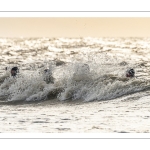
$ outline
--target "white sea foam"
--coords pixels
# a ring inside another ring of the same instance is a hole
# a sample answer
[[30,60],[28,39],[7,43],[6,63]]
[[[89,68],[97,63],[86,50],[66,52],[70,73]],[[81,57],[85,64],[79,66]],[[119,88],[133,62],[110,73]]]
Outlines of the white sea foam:
[[[84,101],[103,100],[108,100],[134,93],[140,91],[147,90],[150,86],[149,70],[150,66],[148,62],[150,58],[149,50],[150,46],[149,39],[133,38],[89,38],[65,38],[51,39],[47,38],[15,39],[0,39],[0,44],[1,48],[0,53],[1,54],[0,61],[2,61],[0,83],[1,81],[0,90],[0,97],[5,97],[5,101],[37,101],[54,98],[55,97],[61,101],[70,99],[75,100],[80,99]],[[134,68],[136,73],[136,77],[128,80],[125,76],[125,71],[129,68]],[[16,78],[10,76],[10,69],[14,66],[19,66],[20,71]],[[50,69],[46,74],[44,71],[45,69]],[[9,67],[7,71],[4,70],[5,66]]]

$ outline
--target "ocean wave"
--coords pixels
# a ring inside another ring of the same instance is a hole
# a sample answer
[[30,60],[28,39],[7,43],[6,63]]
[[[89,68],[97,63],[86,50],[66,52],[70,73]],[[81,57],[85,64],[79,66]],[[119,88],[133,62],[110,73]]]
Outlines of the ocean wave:
[[[122,96],[149,89],[150,85],[150,79],[145,79],[147,78],[142,79],[141,76],[129,79],[125,77],[123,69],[125,66],[119,68],[115,67],[119,70],[115,70],[109,74],[110,68],[106,68],[94,70],[95,64],[93,69],[92,64],[74,63],[75,64],[70,64],[63,66],[55,66],[52,73],[47,74],[47,78],[45,78],[44,67],[37,70],[29,70],[25,72],[22,72],[15,77],[9,76],[4,76],[6,77],[0,86],[0,97],[5,97],[6,101],[39,101],[51,99],[56,98],[61,101],[68,100],[68,99],[72,100],[76,100],[80,99],[84,101],[103,100],[108,100],[117,98]],[[54,82],[46,82],[52,75],[54,79]],[[97,66],[98,69],[98,63]]]
[[[97,100],[109,100],[145,90],[149,90],[150,84],[149,71],[148,73],[149,66],[149,51],[147,43],[140,43],[141,39],[103,38],[65,38],[51,39],[26,39],[18,41],[18,44],[16,39],[15,44],[10,39],[0,40],[2,51],[0,51],[2,61],[6,62],[8,68],[7,72],[3,69],[6,65],[1,69],[2,73],[0,79],[0,99],[7,102],[15,102],[19,101],[30,102],[37,102],[47,100],[56,99],[60,101],[71,100],[79,100],[87,102]],[[20,73],[15,77],[10,76],[10,68],[16,64],[20,69]],[[134,68],[136,73],[134,78],[125,78],[125,71],[129,68]],[[48,68],[48,72],[43,71]],[[148,39],[144,40],[148,42]]]

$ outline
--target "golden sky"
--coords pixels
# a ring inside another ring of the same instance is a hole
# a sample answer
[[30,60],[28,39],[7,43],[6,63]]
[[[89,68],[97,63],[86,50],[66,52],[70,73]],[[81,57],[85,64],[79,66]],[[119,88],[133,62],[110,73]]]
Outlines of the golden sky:
[[26,37],[83,37],[87,36],[94,37],[149,37],[150,35],[150,18],[141,18],[137,17],[133,18],[126,18],[120,17],[114,18],[112,17],[108,18],[104,17],[96,18],[95,17],[91,18],[83,17],[85,18],[65,17],[67,18],[59,17],[61,18],[56,17],[46,18],[16,18],[10,17],[12,18],[0,18],[0,37],[21,37],[19,36]]

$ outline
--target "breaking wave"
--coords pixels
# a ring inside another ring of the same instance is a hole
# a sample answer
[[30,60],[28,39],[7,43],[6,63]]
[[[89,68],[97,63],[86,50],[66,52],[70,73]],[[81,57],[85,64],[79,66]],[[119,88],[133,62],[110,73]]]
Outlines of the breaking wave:
[[[131,42],[124,41],[124,45],[119,43],[121,39],[101,39],[95,39],[95,43],[93,39],[82,39],[82,43],[76,42],[81,39],[68,39],[69,42],[67,43],[68,47],[66,47],[65,39],[57,39],[59,43],[54,49],[54,46],[49,47],[45,50],[45,54],[51,51],[61,53],[65,53],[64,58],[56,61],[56,57],[54,60],[48,60],[27,64],[19,63],[20,73],[15,77],[10,76],[10,72],[11,66],[1,75],[0,80],[0,99],[4,101],[24,101],[28,102],[35,101],[50,100],[55,98],[61,101],[70,100],[82,100],[87,102],[97,100],[109,100],[117,98],[122,96],[131,94],[145,90],[149,90],[150,86],[150,81],[149,74],[148,70],[150,66],[148,62],[147,57],[145,59],[146,51],[142,52],[137,47],[135,52],[134,44]],[[136,75],[135,77],[130,79],[125,77],[125,71],[131,67],[135,69]],[[19,53],[15,52],[11,55],[19,55]],[[62,46],[66,48],[65,50],[62,50]],[[43,71],[48,68],[48,72]],[[73,48],[75,50],[68,51]],[[23,69],[24,65],[27,68]],[[137,53],[141,52],[143,55]],[[27,52],[30,53],[31,49]],[[150,51],[147,49],[147,53]],[[72,61],[67,61],[70,59]],[[108,42],[108,45],[105,44]],[[64,45],[61,43],[65,43]],[[117,42],[117,46],[115,45]]]

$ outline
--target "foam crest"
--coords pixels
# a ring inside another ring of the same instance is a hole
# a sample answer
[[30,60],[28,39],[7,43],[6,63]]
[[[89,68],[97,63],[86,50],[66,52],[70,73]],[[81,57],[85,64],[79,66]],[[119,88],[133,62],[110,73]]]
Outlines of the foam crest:
[[[124,70],[125,70],[126,66],[115,66],[111,71],[111,67],[101,66],[100,69],[101,67],[100,71],[99,69],[93,71],[93,68],[89,69],[88,65],[88,70],[85,66],[88,64],[79,64],[81,65],[76,64],[73,71],[72,75],[67,81],[66,88],[65,86],[63,92],[59,94],[58,98],[61,100],[73,99],[74,100],[79,99],[83,99],[84,101],[103,100],[107,100],[116,98],[125,95],[131,94],[139,91],[148,89],[150,87],[149,80],[144,80],[140,78],[136,78],[130,79],[126,78]],[[99,66],[98,64],[94,64],[95,68],[98,68]],[[93,64],[90,64],[91,68]],[[111,74],[108,73],[112,72],[111,73]]]
[[[61,101],[68,100],[75,100],[80,99],[86,101],[114,99],[121,96],[131,94],[140,91],[149,89],[150,84],[149,71],[150,67],[149,62],[149,38],[145,39],[135,38],[94,38],[88,37],[86,38],[41,38],[19,39],[0,39],[1,51],[0,49],[2,63],[1,67],[7,66],[8,70],[0,77],[0,96],[7,101],[34,101],[49,100],[53,98],[57,98]],[[136,73],[136,77],[131,79],[125,77],[125,71],[130,68],[134,68]],[[15,65],[19,67],[20,73],[15,77],[10,76],[10,68]]]

